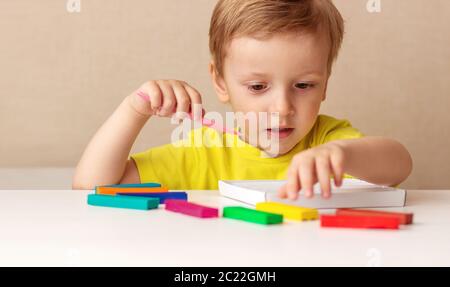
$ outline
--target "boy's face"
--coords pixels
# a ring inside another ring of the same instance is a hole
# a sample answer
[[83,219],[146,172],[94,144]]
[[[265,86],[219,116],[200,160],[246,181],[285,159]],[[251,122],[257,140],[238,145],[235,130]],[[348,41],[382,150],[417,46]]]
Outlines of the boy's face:
[[[219,99],[223,102],[229,102],[235,112],[254,112],[279,113],[279,129],[272,129],[258,127],[258,133],[265,133],[269,137],[279,135],[279,156],[288,152],[312,129],[318,114],[321,102],[325,99],[328,76],[327,66],[329,49],[328,42],[325,37],[309,33],[298,34],[291,33],[278,35],[266,40],[260,40],[249,37],[241,37],[233,39],[227,51],[223,67],[223,78],[216,77],[212,62],[210,66],[210,70]],[[268,127],[276,127],[270,121]],[[248,131],[244,137],[248,143]]]

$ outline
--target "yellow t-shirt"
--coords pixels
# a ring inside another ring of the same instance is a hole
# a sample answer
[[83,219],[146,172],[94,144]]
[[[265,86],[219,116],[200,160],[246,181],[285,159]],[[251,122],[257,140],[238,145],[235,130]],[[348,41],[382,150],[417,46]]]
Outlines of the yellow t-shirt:
[[[346,120],[341,120],[325,115],[319,115],[311,131],[289,152],[281,156],[272,158],[268,157],[261,157],[261,150],[242,141],[238,136],[229,134],[219,135],[217,131],[210,128],[204,127],[192,131],[189,137],[181,142],[191,144],[187,146],[176,146],[168,144],[152,148],[146,151],[131,155],[137,166],[141,182],[157,182],[171,189],[218,189],[218,180],[282,179],[286,179],[286,172],[293,156],[303,150],[323,144],[333,140],[360,138],[364,136]],[[203,137],[203,143],[213,143],[218,140],[223,140],[223,147],[205,144],[195,147],[192,136],[194,132],[200,132]],[[226,140],[234,141],[237,146],[226,147]]]

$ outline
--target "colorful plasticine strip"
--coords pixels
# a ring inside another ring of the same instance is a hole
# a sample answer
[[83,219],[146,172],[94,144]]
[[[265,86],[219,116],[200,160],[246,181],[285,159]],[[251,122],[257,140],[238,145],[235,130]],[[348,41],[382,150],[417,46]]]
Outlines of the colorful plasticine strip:
[[147,183],[138,183],[124,184],[108,185],[104,185],[104,187],[110,187],[127,188],[136,188],[153,187],[161,187],[161,185],[160,183],[156,183],[151,182]]
[[335,215],[320,215],[321,227],[331,227],[354,228],[364,228],[393,229],[399,229],[399,219],[395,218],[375,216],[357,216]]
[[124,195],[133,196],[153,198],[159,198],[160,202],[160,204],[164,204],[166,200],[171,199],[177,199],[186,201],[188,198],[188,196],[186,192],[169,192],[155,193],[151,192],[153,193],[117,193],[117,195]]
[[223,217],[228,218],[246,221],[249,222],[267,225],[272,224],[278,224],[283,222],[283,215],[279,214],[272,213],[260,211],[243,207],[235,206],[231,206],[229,207],[224,207],[223,212]]
[[336,211],[336,215],[358,216],[370,216],[389,217],[398,218],[400,224],[412,224],[413,220],[413,213],[388,212],[384,211],[367,210],[359,209],[337,209]]
[[317,209],[301,207],[275,202],[261,202],[256,204],[256,210],[278,214],[282,214],[286,219],[299,220],[314,220],[319,218],[319,214]]
[[165,202],[165,209],[171,211],[188,215],[201,218],[209,218],[218,217],[218,209],[196,204],[182,200],[174,199],[167,199]]
[[120,196],[115,196],[95,194],[88,194],[88,205],[107,207],[123,208],[132,209],[145,210],[154,209],[158,207],[159,203],[159,198],[144,198],[140,197]]
[[99,186],[97,187],[96,188],[96,194],[111,195],[115,195],[118,193],[123,193],[121,194],[130,193],[157,193],[168,192],[168,189],[165,187],[134,187],[125,187],[127,188],[115,187]]

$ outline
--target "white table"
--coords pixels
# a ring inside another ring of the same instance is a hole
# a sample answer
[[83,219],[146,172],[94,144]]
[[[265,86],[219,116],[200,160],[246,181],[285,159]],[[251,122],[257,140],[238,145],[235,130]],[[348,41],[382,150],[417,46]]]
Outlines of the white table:
[[[265,226],[223,218],[213,219],[199,219],[166,211],[161,207],[157,210],[144,211],[88,206],[86,202],[89,191],[59,190],[0,190],[0,265],[21,265],[94,266],[100,265],[113,266],[310,266],[371,266],[450,265],[450,190],[408,190],[407,207],[393,210],[414,212],[414,224],[400,230],[371,230],[328,228],[320,228],[319,221],[305,222],[289,222],[276,226]],[[219,196],[217,191],[189,191],[189,200],[217,207],[239,204],[234,201]],[[333,212],[329,210],[320,212]]]

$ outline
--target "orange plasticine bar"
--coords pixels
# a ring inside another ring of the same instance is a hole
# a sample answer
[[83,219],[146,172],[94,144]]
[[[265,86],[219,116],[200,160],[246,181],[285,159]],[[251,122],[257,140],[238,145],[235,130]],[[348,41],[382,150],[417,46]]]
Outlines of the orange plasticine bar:
[[168,189],[164,187],[152,187],[138,188],[134,188],[126,187],[128,188],[112,187],[100,186],[96,188],[96,194],[111,195],[115,195],[118,193],[124,194],[129,193],[155,193],[168,192]]

